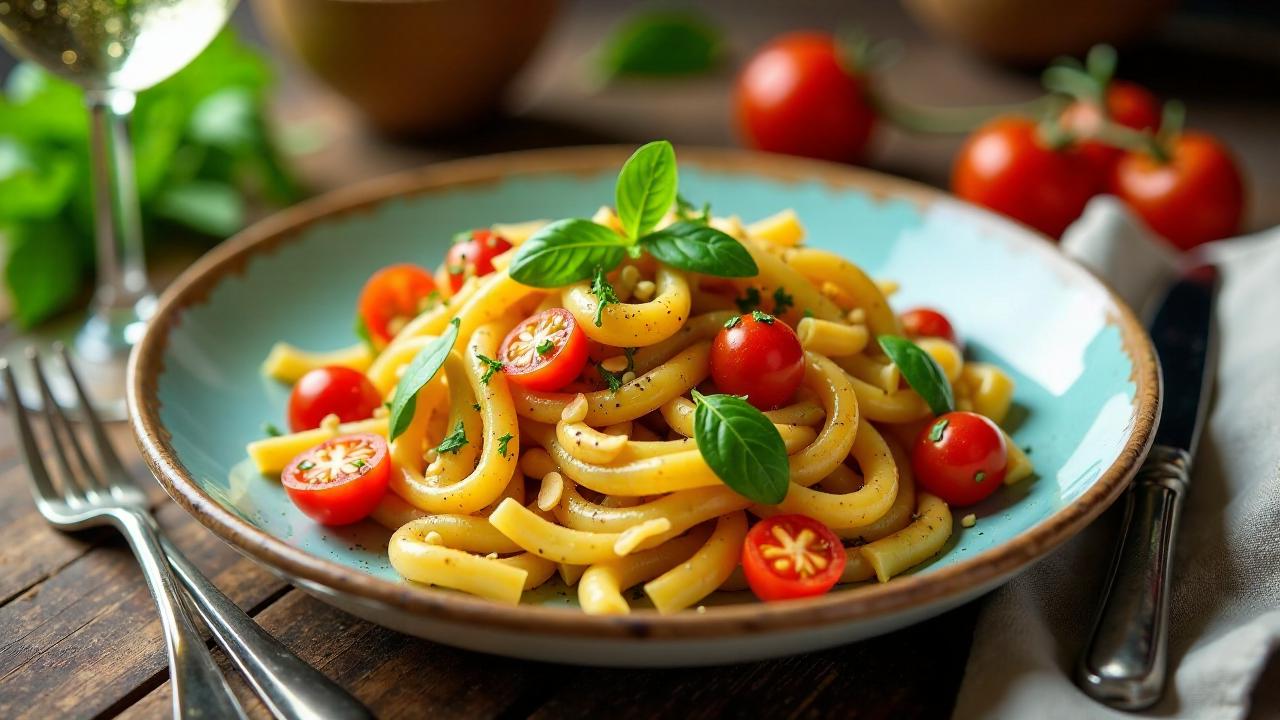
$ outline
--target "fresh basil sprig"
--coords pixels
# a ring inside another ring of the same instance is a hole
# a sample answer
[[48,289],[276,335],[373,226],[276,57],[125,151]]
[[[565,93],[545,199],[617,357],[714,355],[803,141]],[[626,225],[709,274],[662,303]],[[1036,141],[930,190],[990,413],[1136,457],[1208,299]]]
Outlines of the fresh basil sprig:
[[785,499],[789,486],[790,469],[785,445],[777,428],[763,413],[740,397],[732,395],[703,395],[695,390],[692,394],[696,404],[694,419],[695,438],[702,456],[714,473],[732,490],[756,503],[775,505]]
[[576,218],[557,221],[542,228],[523,244],[509,266],[509,275],[517,281],[530,287],[553,288],[592,278],[596,267],[609,271],[621,262],[628,244],[626,240],[611,230],[589,220]]
[[907,382],[925,401],[935,415],[942,415],[956,409],[952,389],[942,369],[930,355],[913,342],[902,337],[891,335],[881,335],[878,339],[880,345],[886,354],[899,368]]
[[416,395],[435,375],[443,365],[458,338],[460,320],[454,317],[442,335],[422,348],[407,367],[396,388],[390,410],[389,427],[389,437],[392,441],[405,432],[412,421],[416,408]]
[[[757,266],[747,249],[734,238],[707,225],[707,210],[705,206],[701,217],[692,217],[685,212],[688,202],[678,202],[678,175],[674,150],[668,141],[654,141],[639,148],[623,165],[615,185],[615,200],[622,234],[585,219],[567,219],[552,223],[539,230],[522,245],[508,268],[510,276],[518,282],[534,287],[553,288],[592,278],[597,270],[608,272],[614,269],[627,253],[637,258],[643,249],[668,265],[684,270],[722,277],[749,277],[758,273]],[[652,230],[674,204],[681,209],[682,219],[661,230]]]
[[661,230],[651,233],[640,240],[641,245],[652,255],[668,265],[682,269],[722,277],[751,277],[758,274],[758,268],[754,260],[742,244],[732,237],[707,225],[691,221],[678,221]]

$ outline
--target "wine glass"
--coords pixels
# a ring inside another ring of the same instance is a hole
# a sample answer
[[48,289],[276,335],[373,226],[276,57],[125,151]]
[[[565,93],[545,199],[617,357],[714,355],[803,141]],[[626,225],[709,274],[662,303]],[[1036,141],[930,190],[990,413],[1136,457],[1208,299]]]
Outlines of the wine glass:
[[[129,350],[140,337],[156,301],[148,281],[143,252],[140,214],[127,121],[139,92],[171,76],[195,58],[217,35],[233,8],[236,0],[0,0],[0,39],[16,53],[83,87],[90,118],[90,145],[97,272],[97,285],[87,318],[48,326],[30,334],[12,336],[0,351],[0,355],[10,359],[27,349],[65,340],[78,358],[101,414],[112,419],[124,419],[125,364]],[[22,375],[18,399],[28,405],[39,405],[39,394],[30,376]],[[73,390],[64,376],[50,379],[58,403],[73,404]],[[15,371],[27,368],[26,362],[11,362]]]

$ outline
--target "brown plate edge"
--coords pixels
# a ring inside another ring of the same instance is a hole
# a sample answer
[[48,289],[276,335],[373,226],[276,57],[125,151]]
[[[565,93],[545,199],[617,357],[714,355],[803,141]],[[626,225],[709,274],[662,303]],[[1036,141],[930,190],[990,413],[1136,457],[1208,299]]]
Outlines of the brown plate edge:
[[[200,302],[227,274],[238,272],[253,254],[271,251],[318,221],[366,210],[391,198],[502,181],[506,176],[543,173],[592,173],[614,169],[631,151],[630,147],[606,146],[529,151],[450,161],[369,181],[319,197],[261,220],[210,251],[179,276],[162,295],[154,318],[130,358],[127,386],[130,420],[140,452],[169,495],[215,534],[252,558],[316,585],[433,618],[503,628],[542,636],[567,635],[617,639],[712,637],[795,630],[826,624],[869,620],[949,597],[997,580],[1037,560],[1081,530],[1121,495],[1150,446],[1160,402],[1158,366],[1152,344],[1131,310],[1106,284],[1062,256],[1045,237],[1037,249],[1101,286],[1111,299],[1112,315],[1135,369],[1134,428],[1119,457],[1080,498],[1014,540],[937,571],[788,603],[710,607],[704,612],[664,616],[645,609],[626,616],[590,616],[575,610],[526,605],[508,606],[461,594],[383,580],[305,552],[257,528],[221,506],[192,480],[172,447],[160,421],[157,383],[170,330],[186,307]],[[754,173],[786,181],[820,181],[836,187],[855,187],[881,198],[905,197],[923,205],[952,198],[942,192],[913,182],[824,162],[734,150],[681,147],[681,160],[713,171]]]

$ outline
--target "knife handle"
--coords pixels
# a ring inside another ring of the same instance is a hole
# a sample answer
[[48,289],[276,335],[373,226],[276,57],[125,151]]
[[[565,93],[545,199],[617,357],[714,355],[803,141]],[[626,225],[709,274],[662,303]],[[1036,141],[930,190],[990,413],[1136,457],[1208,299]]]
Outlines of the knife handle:
[[1182,450],[1156,444],[1142,466],[1127,497],[1121,536],[1103,592],[1097,620],[1077,673],[1077,684],[1091,697],[1118,709],[1135,710],[1152,706],[1162,695],[1165,683],[1171,564],[1182,501],[1189,484],[1190,455]]

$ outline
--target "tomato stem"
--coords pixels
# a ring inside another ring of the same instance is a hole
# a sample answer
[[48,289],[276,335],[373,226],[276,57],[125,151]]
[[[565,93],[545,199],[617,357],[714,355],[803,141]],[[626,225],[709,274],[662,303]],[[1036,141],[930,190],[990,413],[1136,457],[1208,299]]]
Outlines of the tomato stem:
[[902,129],[912,132],[927,134],[960,134],[972,132],[988,121],[998,116],[1010,114],[1040,116],[1061,105],[1061,99],[1050,96],[1044,96],[1025,102],[1004,104],[958,107],[923,106],[896,100],[882,93],[873,93],[870,99],[879,116]]

